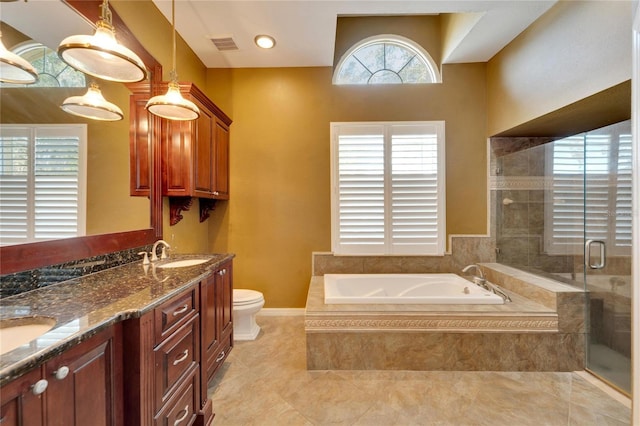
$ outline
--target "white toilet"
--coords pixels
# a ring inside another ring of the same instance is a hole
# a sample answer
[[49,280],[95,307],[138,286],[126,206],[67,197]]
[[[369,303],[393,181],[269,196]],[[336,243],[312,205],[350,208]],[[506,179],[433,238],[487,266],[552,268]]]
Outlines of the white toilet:
[[233,326],[234,340],[254,340],[260,332],[260,328],[257,324],[255,318],[256,315],[264,305],[265,301],[262,293],[254,290],[244,289],[233,289]]

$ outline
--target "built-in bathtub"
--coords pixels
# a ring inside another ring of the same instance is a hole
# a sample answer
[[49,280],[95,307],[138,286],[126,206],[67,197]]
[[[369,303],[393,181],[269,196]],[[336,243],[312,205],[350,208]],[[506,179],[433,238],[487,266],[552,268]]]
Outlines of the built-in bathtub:
[[487,280],[500,286],[512,299],[511,303],[498,304],[378,303],[325,303],[325,277],[334,272],[326,272],[311,277],[305,312],[305,325],[307,352],[307,368],[311,370],[361,370],[366,369],[389,370],[459,370],[514,371],[571,371],[584,369],[584,292],[561,283],[524,273],[506,266],[486,263],[481,265]]
[[434,273],[430,274],[324,274],[324,299],[326,304],[470,304],[474,305],[483,304],[504,304],[503,298],[453,273]]

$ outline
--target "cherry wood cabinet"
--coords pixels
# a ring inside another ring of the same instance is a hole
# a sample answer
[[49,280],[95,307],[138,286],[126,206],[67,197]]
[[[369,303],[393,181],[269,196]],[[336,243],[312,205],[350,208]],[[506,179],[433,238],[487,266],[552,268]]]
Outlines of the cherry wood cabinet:
[[[170,198],[170,222],[172,226],[182,220],[181,211],[191,209],[194,197],[199,200],[200,221],[206,220],[216,201],[229,199],[229,130],[232,120],[203,93],[198,87],[191,83],[180,83],[180,89],[183,96],[196,104],[200,110],[200,117],[192,121],[175,121],[156,118],[145,110],[145,106],[150,97],[148,83],[131,84],[130,109],[130,192],[132,196],[148,196],[151,183],[151,163],[150,134],[156,131],[161,143],[161,169],[162,195]],[[161,93],[166,92],[168,83],[157,83],[156,92]]]
[[152,157],[151,142],[152,138],[150,136],[154,130],[153,125],[154,121],[151,116],[145,108],[146,104],[150,97],[148,83],[139,83],[129,85],[131,92],[130,99],[130,196],[150,196],[151,180],[151,165]]
[[168,196],[170,200],[171,216],[170,223],[175,225],[181,218],[180,212],[191,208],[192,198],[198,198],[200,206],[200,220],[205,221],[217,200],[229,200],[229,128],[232,120],[222,111],[195,85],[182,83],[180,87],[182,95],[196,104],[200,110],[200,117],[192,121],[178,121],[162,120],[160,134],[162,150],[162,191],[164,196]]
[[[125,348],[124,375],[127,379],[124,402],[127,421],[132,424],[162,424],[169,419],[173,419],[170,424],[183,425],[193,424],[199,416],[205,417],[202,411],[199,398],[200,374],[200,310],[199,287],[195,285],[187,290],[173,297],[139,318],[127,320],[124,324],[124,344]],[[190,400],[194,402],[180,406],[185,400]],[[190,396],[185,398],[185,392],[190,392]]]
[[233,307],[232,294],[233,290],[232,277],[232,262],[226,262],[218,267],[211,276],[201,282],[201,304],[202,340],[201,344],[203,377],[201,392],[204,400],[207,396],[207,386],[217,371],[229,354],[233,346],[233,332],[232,311]]
[[1,417],[1,425],[60,425],[68,426],[77,425],[114,426],[124,424],[122,393],[123,388],[122,363],[122,347],[121,324],[116,324],[50,360],[43,365],[4,386],[0,391],[2,400]]
[[18,378],[4,386],[0,389],[0,394],[2,402],[0,409],[0,424],[11,426],[17,425],[32,426],[38,426],[45,425],[43,405],[43,391],[36,390],[34,393],[36,383],[42,380],[42,374],[40,369],[36,369]]

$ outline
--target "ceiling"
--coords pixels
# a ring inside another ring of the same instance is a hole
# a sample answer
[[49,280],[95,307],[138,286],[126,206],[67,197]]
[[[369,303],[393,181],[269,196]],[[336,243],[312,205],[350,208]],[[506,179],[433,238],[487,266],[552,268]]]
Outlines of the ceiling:
[[[392,0],[379,1],[363,0],[340,1],[320,0],[247,1],[243,0],[222,1],[214,0],[176,0],[176,30],[208,68],[333,66],[337,16],[348,16],[455,14],[455,26],[448,32],[443,48],[443,63],[486,62],[553,5],[557,0],[512,1],[502,0],[487,1],[481,0],[426,0],[414,1]],[[260,49],[254,44],[254,37],[259,34],[267,34],[276,38],[276,47],[268,51]],[[239,50],[229,51],[219,51],[210,39],[232,37]],[[158,8],[171,23],[171,0],[153,0]]]

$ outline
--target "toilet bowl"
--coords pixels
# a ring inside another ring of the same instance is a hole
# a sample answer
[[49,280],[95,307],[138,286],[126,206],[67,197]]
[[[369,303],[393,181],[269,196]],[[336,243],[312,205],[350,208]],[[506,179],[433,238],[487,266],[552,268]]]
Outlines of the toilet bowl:
[[233,289],[233,326],[234,340],[254,340],[260,332],[260,328],[257,324],[255,318],[256,315],[264,305],[265,301],[262,293],[257,291],[246,289]]

